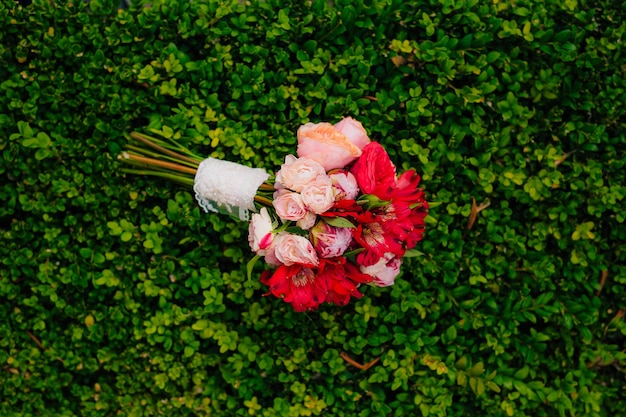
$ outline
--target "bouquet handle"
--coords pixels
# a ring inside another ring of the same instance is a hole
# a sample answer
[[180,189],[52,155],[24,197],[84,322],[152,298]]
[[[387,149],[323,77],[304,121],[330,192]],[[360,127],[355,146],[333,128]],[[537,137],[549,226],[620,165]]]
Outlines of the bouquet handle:
[[261,168],[253,168],[228,161],[211,158],[207,158],[201,162],[196,173],[193,187],[198,204],[207,212],[213,212],[231,215],[237,217],[243,221],[249,221],[249,211],[256,211],[254,203],[255,196],[260,186],[269,178],[269,174]]

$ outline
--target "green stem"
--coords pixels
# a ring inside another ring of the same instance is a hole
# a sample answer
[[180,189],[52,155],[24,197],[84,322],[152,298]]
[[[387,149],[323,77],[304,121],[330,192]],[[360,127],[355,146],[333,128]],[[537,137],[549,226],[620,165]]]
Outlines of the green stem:
[[177,182],[185,186],[193,187],[194,183],[194,179],[180,176],[170,173],[158,171],[144,170],[139,170],[124,168],[119,170],[125,173],[140,175],[150,175],[160,177]]
[[165,154],[173,157],[179,160],[188,162],[197,166],[198,161],[190,157],[185,156],[170,150],[166,148],[155,143],[155,139],[143,134],[136,132],[131,132],[130,134],[131,138],[141,142],[150,147],[156,150]]
[[256,195],[254,198],[255,201],[268,207],[272,207],[272,202],[271,200],[267,198],[262,196]]
[[123,152],[120,156],[122,160],[128,160],[135,161],[146,164],[150,166],[155,166],[168,169],[179,172],[188,174],[195,175],[197,171],[197,169],[190,168],[182,165],[168,162],[162,161],[156,159],[143,157],[138,155],[127,152]]
[[147,138],[157,144],[165,148],[173,151],[177,151],[184,154],[190,158],[200,162],[205,158],[198,156],[194,153],[182,145],[177,141],[173,139],[169,138],[163,136],[162,132],[155,129],[148,129],[152,132],[164,138],[163,140],[143,134],[144,138]]
[[161,153],[153,152],[147,149],[137,146],[127,144],[126,149],[134,151],[137,155],[149,157],[160,160],[164,160],[169,161],[183,165],[187,166],[193,169],[198,169],[198,163],[192,163],[185,160],[181,160]]

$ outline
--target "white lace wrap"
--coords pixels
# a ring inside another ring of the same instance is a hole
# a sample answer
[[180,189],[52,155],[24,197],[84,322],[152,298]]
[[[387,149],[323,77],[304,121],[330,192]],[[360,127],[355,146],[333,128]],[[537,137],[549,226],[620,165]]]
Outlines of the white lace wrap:
[[260,185],[269,178],[269,174],[261,168],[253,168],[227,161],[212,158],[208,158],[200,163],[195,178],[193,187],[198,204],[208,213],[209,211],[232,215],[243,221],[249,221],[249,211],[255,211],[254,198]]

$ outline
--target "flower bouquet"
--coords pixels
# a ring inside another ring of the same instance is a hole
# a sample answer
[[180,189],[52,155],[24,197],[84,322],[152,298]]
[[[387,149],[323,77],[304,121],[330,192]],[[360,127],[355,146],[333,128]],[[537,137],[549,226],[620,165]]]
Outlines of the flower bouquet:
[[284,163],[274,176],[263,170],[212,158],[201,158],[171,139],[161,139],[135,132],[130,135],[136,144],[129,144],[119,158],[133,166],[122,170],[127,173],[157,175],[193,187],[197,201],[204,210],[228,214],[249,222],[249,244],[255,255],[248,264],[249,277],[255,264],[261,257],[269,267],[260,275],[260,281],[269,287],[268,293],[282,299],[299,312],[316,309],[323,302],[346,306],[351,297],[362,298],[359,288],[362,284],[390,287],[399,273],[402,261],[422,238],[428,207],[423,190],[418,188],[420,177],[413,169],[399,175],[385,150],[379,143],[371,141],[361,122],[349,117],[334,125],[327,123],[306,123],[297,130],[297,156],[287,155]]

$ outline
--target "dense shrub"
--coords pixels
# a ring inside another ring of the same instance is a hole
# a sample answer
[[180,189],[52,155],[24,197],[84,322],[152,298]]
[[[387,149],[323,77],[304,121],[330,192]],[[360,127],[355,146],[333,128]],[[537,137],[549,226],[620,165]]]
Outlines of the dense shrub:
[[[612,1],[461,0],[306,1],[136,1],[130,9],[117,11],[118,1],[39,2],[23,7],[9,0],[0,3],[0,201],[0,416],[179,415],[614,416],[623,410],[625,376],[626,180],[624,5]],[[345,114],[358,118],[389,151],[398,166],[418,168],[432,206],[421,256],[407,260],[394,288],[364,288],[365,297],[344,308],[329,306],[301,315],[274,298],[265,298],[261,284],[246,279],[244,265],[249,256],[246,224],[201,213],[188,191],[162,180],[121,175],[116,157],[131,130],[149,127],[180,138],[199,153],[274,170],[295,147],[295,129],[307,121],[336,121]],[[345,356],[363,364],[381,358],[367,370],[359,370]]]

